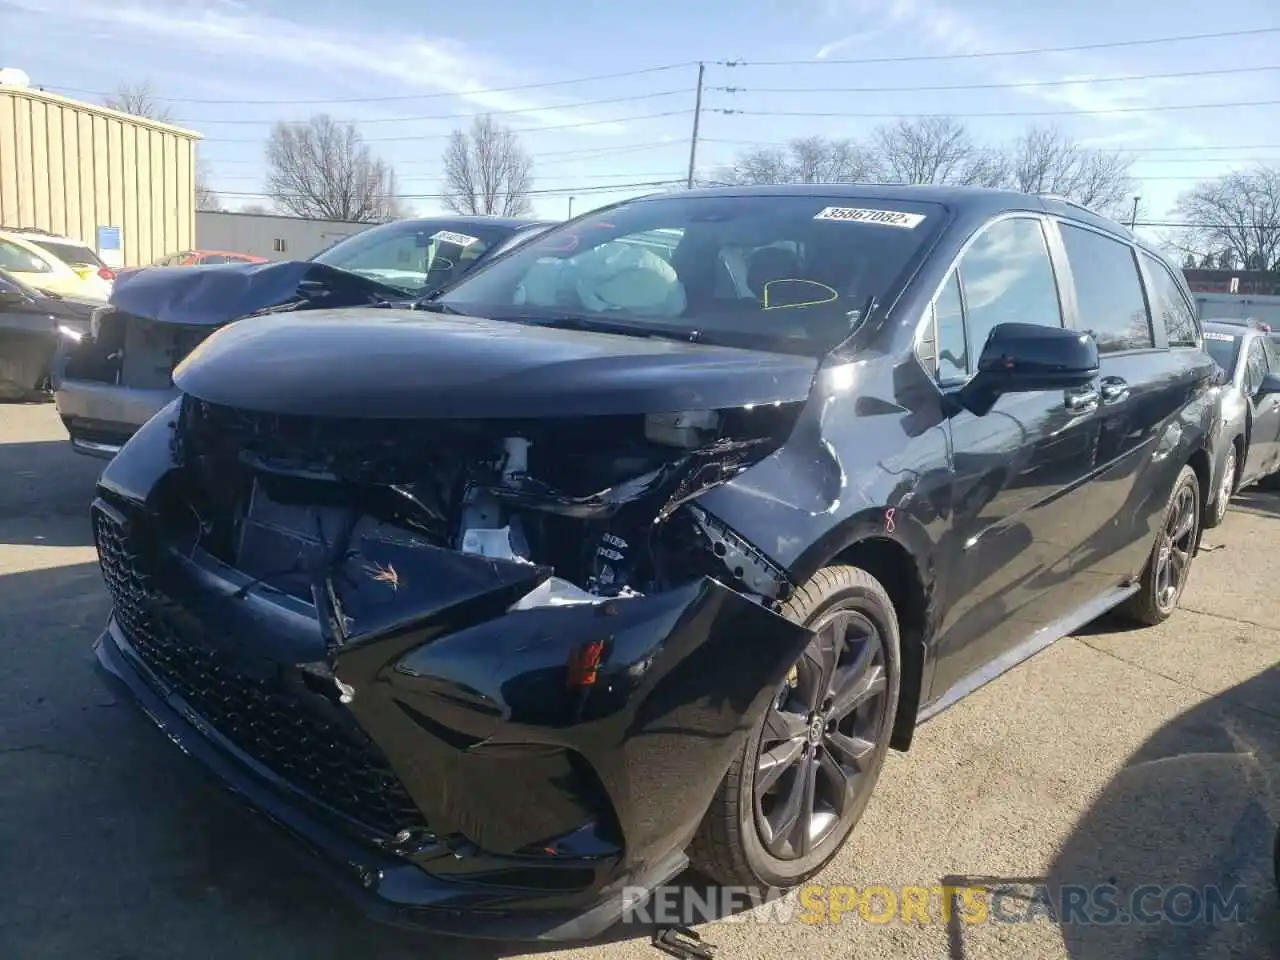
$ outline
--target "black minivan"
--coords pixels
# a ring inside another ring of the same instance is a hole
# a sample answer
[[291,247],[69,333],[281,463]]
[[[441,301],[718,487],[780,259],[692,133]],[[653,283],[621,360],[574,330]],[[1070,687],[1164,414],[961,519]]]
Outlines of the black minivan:
[[97,655],[171,738],[329,863],[369,905],[401,922],[465,935],[577,939],[607,928],[630,901],[693,863],[722,884],[785,889],[812,877],[843,844],[865,809],[888,749],[907,750],[917,723],[1113,607],[1148,625],[1173,613],[1197,548],[1211,467],[1207,443],[1215,377],[1181,272],[1120,225],[1063,200],[979,189],[837,184],[696,190],[629,200],[576,218],[496,259],[416,310],[352,309],[280,314],[226,327],[204,340],[174,373],[181,396],[140,430],[103,472],[93,510],[96,545],[115,606]]

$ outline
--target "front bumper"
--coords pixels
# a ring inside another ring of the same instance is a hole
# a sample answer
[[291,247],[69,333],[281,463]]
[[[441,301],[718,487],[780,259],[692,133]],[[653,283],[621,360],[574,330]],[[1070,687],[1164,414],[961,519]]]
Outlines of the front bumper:
[[532,910],[527,906],[510,909],[513,899],[508,892],[475,890],[461,883],[435,877],[399,856],[374,849],[314,816],[288,796],[288,790],[273,786],[268,772],[145,680],[146,668],[131,651],[114,618],[94,646],[98,662],[116,688],[131,696],[149,719],[220,784],[286,832],[310,867],[318,869],[368,917],[388,924],[459,937],[562,942],[587,941],[612,927],[634,901],[626,899],[623,886],[649,890],[680,874],[688,860],[680,852],[575,907]]
[[88,455],[110,460],[143,424],[179,395],[177,388],[162,390],[146,390],[84,380],[71,380],[55,377],[54,397],[57,409],[70,437],[73,450]]
[[[173,741],[241,797],[302,841],[377,919],[456,935],[563,941],[589,939],[618,921],[634,891],[663,883],[686,866],[684,852],[728,765],[812,634],[710,579],[652,596],[590,606],[507,610],[531,588],[533,568],[430,549],[365,561],[397,566],[401,580],[379,612],[373,598],[348,595],[345,609],[363,632],[335,650],[312,612],[206,555],[170,549],[145,571],[130,551],[147,538],[144,502],[125,503],[121,491],[149,486],[128,453],[111,463],[94,510],[95,537],[116,609],[97,647],[99,659]],[[315,666],[327,666],[350,695],[341,705],[301,689]],[[600,654],[591,685],[567,683],[579,652],[597,644]]]

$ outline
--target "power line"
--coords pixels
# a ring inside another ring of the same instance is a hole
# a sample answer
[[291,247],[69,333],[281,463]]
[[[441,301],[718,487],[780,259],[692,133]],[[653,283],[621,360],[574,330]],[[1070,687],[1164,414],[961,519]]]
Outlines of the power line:
[[[680,89],[628,96],[505,110],[484,111],[484,115],[497,116],[564,111],[585,107],[641,101],[688,94],[688,89]],[[394,123],[440,120],[471,119],[478,115],[475,111],[462,113],[395,117],[357,118],[349,121],[363,124]],[[196,126],[215,124],[260,125],[273,126],[280,122],[305,124],[307,120],[250,119],[201,119],[184,119],[171,121],[178,124]]]
[[[581,148],[572,150],[539,152],[534,158],[535,162],[541,166],[556,165],[608,158],[614,156],[675,147],[683,148],[683,141],[672,140],[664,143],[653,143],[637,144],[608,148]],[[245,164],[262,165],[262,159],[229,158],[203,158],[218,166],[226,164]],[[393,165],[397,168],[424,164],[439,165],[439,158],[432,159],[415,159],[394,161]],[[558,158],[549,162],[543,158]]]
[[853,118],[872,119],[983,118],[1004,118],[1125,114],[1204,109],[1233,109],[1280,105],[1280,100],[1263,100],[1259,101],[1236,101],[1219,103],[1161,105],[1080,110],[1035,111],[953,112],[912,114],[896,113],[854,113],[832,112],[776,111],[755,111],[730,108],[712,108],[716,113],[761,117]]
[[[602,193],[624,190],[669,187],[678,185],[682,182],[679,175],[673,179],[611,184],[539,189],[523,191],[524,196],[559,196]],[[214,190],[221,197],[233,197],[263,199],[274,198],[304,199],[302,194],[287,194],[281,195],[256,192],[223,191]],[[406,200],[433,200],[446,199],[450,194],[395,194],[386,196],[385,199]]]
[[[210,99],[156,96],[151,99],[164,102],[215,105],[317,105],[359,103],[399,102],[447,97],[463,97],[523,91],[630,77],[671,71],[696,65],[696,61],[687,61],[626,71],[507,86],[459,91],[447,91],[434,93],[369,97],[314,99]],[[114,92],[97,91],[80,88],[50,86],[53,91],[65,91],[102,97],[115,96]]]
[[[678,179],[686,176],[686,171],[681,170],[673,171],[656,171],[575,175],[572,179],[576,182],[587,180],[605,180],[619,177],[638,178],[657,178]],[[261,182],[265,177],[250,175],[217,176],[217,181],[248,181]],[[419,175],[421,176],[398,177],[397,179],[407,181],[425,181],[435,183],[444,183],[443,178],[437,175]],[[548,179],[553,180],[557,178],[544,178],[537,174],[535,169],[535,179],[540,182],[544,182]]]
[[[1244,145],[1159,146],[1135,148],[1115,148],[1114,152],[1125,153],[1169,152],[1188,153],[1203,151],[1232,150],[1246,151],[1259,150],[1280,150],[1280,144],[1248,144]],[[789,147],[789,141],[740,140],[702,137],[701,142],[744,146]],[[1205,158],[1209,160],[1229,158]]]
[[[532,134],[549,131],[580,128],[633,122],[652,119],[688,115],[694,112],[691,108],[646,114],[564,124],[549,125],[515,130],[518,134]],[[388,137],[363,138],[365,143],[394,142],[412,142],[432,140],[448,140],[452,134],[438,135],[411,135]],[[201,143],[247,143],[258,144],[262,142],[262,138],[204,138]]]
[[771,88],[726,86],[710,88],[714,91],[732,93],[777,94],[920,92],[932,92],[962,90],[989,90],[1035,88],[1170,79],[1196,78],[1276,71],[1280,69],[1280,65],[1164,73],[1134,74],[1118,76],[1011,82],[963,84],[947,84],[916,86],[884,86]]
[[1213,40],[1265,35],[1280,32],[1280,26],[1244,30],[1093,43],[1085,44],[1000,51],[952,54],[894,56],[870,58],[786,60],[759,61],[735,60],[716,61],[719,65],[727,67],[750,66],[798,66],[805,65],[910,63],[919,62],[960,61],[989,58],[1029,56],[1156,45],[1179,42]]

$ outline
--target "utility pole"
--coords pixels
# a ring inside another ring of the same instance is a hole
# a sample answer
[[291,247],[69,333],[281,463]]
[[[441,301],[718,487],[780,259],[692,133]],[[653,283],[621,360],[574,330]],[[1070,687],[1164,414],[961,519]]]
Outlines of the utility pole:
[[696,159],[702,101],[703,86],[705,71],[705,63],[699,61],[698,69],[696,95],[690,147],[690,152],[687,181],[687,188],[692,190],[694,183]]
[[568,196],[568,212],[567,219],[572,219],[572,209],[574,198],[573,196]]
[[1138,212],[1140,200],[1140,196],[1133,196],[1133,204],[1130,225],[1130,229],[1132,230],[1136,229],[1136,220]]

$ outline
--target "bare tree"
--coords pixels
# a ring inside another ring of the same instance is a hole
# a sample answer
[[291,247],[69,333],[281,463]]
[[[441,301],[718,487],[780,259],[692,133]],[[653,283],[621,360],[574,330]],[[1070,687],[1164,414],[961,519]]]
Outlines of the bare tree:
[[195,181],[194,185],[195,197],[195,207],[197,211],[205,211],[216,212],[222,210],[221,198],[208,186],[208,168],[204,161],[197,160],[195,171]]
[[388,162],[374,156],[353,123],[339,121],[327,114],[317,114],[304,123],[278,122],[269,136],[266,149],[267,166],[266,191],[278,208],[291,215],[308,218],[369,222],[383,222],[403,215],[403,208],[396,197],[396,174]]
[[489,115],[474,118],[469,131],[456,130],[452,133],[443,158],[445,176],[444,205],[459,214],[517,216],[529,213],[532,208],[529,198],[532,181],[533,161],[520,143],[514,131],[497,123]]
[[732,164],[717,171],[713,178],[714,182],[728,184],[814,183],[854,182],[874,179],[875,167],[866,149],[855,141],[846,139],[831,140],[818,136],[793,139],[786,148],[768,147],[741,152]]
[[161,104],[155,93],[150,81],[143,81],[137,84],[121,83],[117,88],[115,94],[104,98],[103,105],[111,109],[162,122],[171,122],[172,112],[168,107]]
[[1213,180],[1201,182],[1180,197],[1174,209],[1178,219],[1190,225],[1179,230],[1179,248],[1198,256],[1202,264],[1216,264],[1219,268],[1241,267],[1248,269],[1280,270],[1280,166],[1259,166],[1249,171],[1235,171]]
[[904,119],[876,131],[873,138],[875,153],[879,159],[882,179],[909,184],[943,184],[985,186],[1001,186],[1008,179],[1008,167],[1003,154],[978,143],[963,122],[949,117],[925,117],[912,120]]
[[1052,193],[1061,195],[1113,216],[1122,217],[1131,213],[1126,207],[1132,194],[1131,161],[1118,152],[1084,148],[1062,131],[1052,126],[1039,126],[1030,128],[1012,143],[1009,152],[1010,187],[1028,193]]

